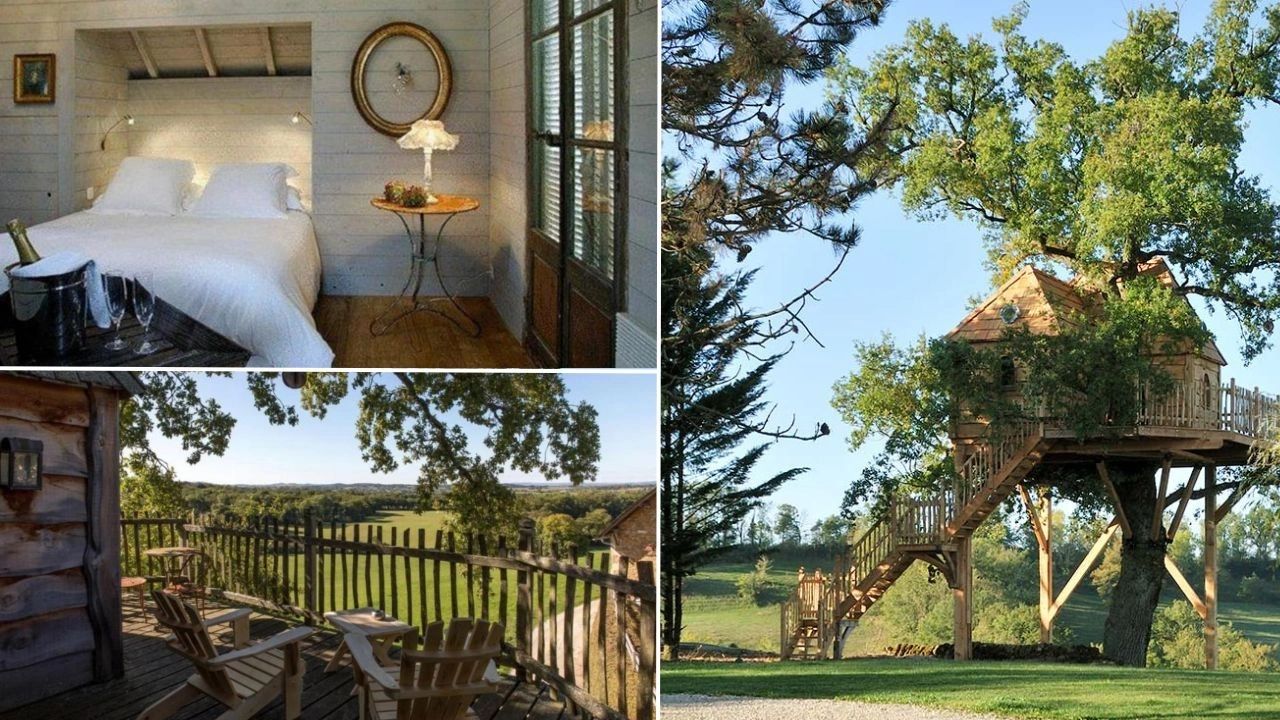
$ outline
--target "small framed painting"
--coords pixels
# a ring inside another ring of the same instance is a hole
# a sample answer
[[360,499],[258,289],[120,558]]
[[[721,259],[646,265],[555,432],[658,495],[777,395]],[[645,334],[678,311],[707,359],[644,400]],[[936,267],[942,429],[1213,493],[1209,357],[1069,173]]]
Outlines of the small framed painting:
[[52,54],[27,54],[14,56],[14,103],[54,103],[56,98],[56,56]]

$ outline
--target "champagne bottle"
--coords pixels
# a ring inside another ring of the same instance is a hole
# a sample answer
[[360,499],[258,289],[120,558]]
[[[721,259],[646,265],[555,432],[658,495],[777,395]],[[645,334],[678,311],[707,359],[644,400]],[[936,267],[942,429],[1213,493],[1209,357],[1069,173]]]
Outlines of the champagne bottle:
[[12,219],[7,225],[7,229],[14,243],[18,253],[20,266],[26,266],[39,261],[41,257],[29,240],[26,227],[19,219]]

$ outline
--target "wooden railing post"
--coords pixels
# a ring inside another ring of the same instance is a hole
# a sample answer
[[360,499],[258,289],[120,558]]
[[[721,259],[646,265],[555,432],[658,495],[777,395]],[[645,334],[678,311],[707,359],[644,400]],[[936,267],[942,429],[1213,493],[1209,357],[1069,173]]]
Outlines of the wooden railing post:
[[[516,629],[517,649],[526,654],[533,654],[532,631],[532,574],[524,564],[518,574],[518,583]],[[531,553],[534,545],[535,525],[533,519],[525,518],[519,521],[518,551]],[[528,682],[527,671],[522,666],[517,671],[522,682]]]
[[304,514],[304,533],[303,538],[304,560],[304,587],[303,608],[308,612],[308,623],[312,620],[311,615],[316,611],[316,593],[320,590],[316,578],[316,533],[315,520],[310,510],[306,510]]
[[[640,658],[640,666],[638,671],[637,710],[640,720],[653,720],[656,716],[654,701],[655,692],[656,648],[655,642],[657,633],[656,616],[656,598],[650,594],[643,594],[640,598],[639,637],[638,650]],[[656,587],[654,566],[651,561],[638,562],[638,579],[643,583]]]

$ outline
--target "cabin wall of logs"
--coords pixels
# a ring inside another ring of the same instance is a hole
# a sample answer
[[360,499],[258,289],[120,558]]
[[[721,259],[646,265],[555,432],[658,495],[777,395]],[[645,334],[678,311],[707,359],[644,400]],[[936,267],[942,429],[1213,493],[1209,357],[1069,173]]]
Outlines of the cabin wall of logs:
[[546,682],[551,690],[591,716],[613,720],[654,718],[656,599],[653,563],[613,559],[608,552],[540,542],[531,520],[523,522],[516,540],[362,524],[305,522],[292,524],[268,517],[242,522],[187,519],[125,518],[121,529],[121,560],[125,573],[163,582],[168,571],[163,560],[146,556],[147,548],[187,546],[201,551],[186,572],[213,597],[320,625],[324,612],[373,606],[416,626],[456,617],[482,618],[504,623],[506,660],[528,680]]
[[56,382],[31,374],[0,374],[0,437],[15,437],[43,442],[43,488],[33,491],[0,490],[0,646],[0,710],[12,708],[86,684],[118,677],[123,673],[118,556],[120,510],[118,496],[118,413],[123,391],[114,387],[74,383],[74,374],[66,373],[66,382]]

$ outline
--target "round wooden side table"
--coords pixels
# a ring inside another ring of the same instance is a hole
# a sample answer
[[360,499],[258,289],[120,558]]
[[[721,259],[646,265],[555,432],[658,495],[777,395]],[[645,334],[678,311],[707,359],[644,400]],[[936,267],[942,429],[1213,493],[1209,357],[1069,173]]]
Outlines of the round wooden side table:
[[[450,221],[458,215],[478,210],[479,200],[463,196],[441,194],[437,196],[438,202],[415,208],[406,207],[378,198],[372,199],[371,204],[375,208],[394,213],[401,220],[410,244],[412,266],[409,277],[397,299],[370,323],[370,334],[377,336],[385,334],[398,321],[415,312],[424,311],[432,312],[447,319],[460,329],[477,338],[482,330],[480,323],[461,306],[457,299],[447,288],[440,269],[439,252],[443,234]],[[444,298],[419,298],[427,264],[432,265]],[[431,305],[432,300],[448,300],[458,312],[469,321],[473,329],[468,329],[451,314],[443,312]],[[427,216],[444,216],[443,221],[435,234],[434,244],[428,249]],[[413,304],[407,309],[401,309],[399,300],[409,295]],[[410,228],[409,216],[417,216],[418,228],[416,233]]]

